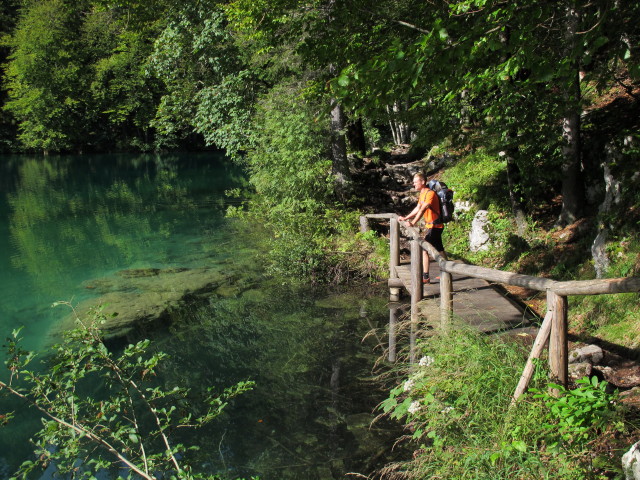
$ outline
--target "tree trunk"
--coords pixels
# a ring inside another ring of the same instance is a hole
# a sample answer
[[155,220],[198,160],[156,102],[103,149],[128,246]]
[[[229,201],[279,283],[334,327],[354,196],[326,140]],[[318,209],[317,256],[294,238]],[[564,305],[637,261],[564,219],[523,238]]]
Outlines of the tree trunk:
[[394,143],[397,145],[410,143],[410,129],[407,124],[399,120],[399,114],[401,113],[402,109],[400,102],[395,101],[391,107],[389,106],[386,107],[389,117],[389,121]]
[[345,116],[341,104],[335,99],[331,99],[331,139],[332,161],[332,172],[335,178],[336,186],[336,192],[339,198],[344,200],[348,196],[350,188],[350,175],[346,147],[346,143],[344,134],[345,130]]
[[[522,237],[526,230],[526,218],[523,204],[520,193],[521,185],[521,173],[516,160],[519,153],[519,148],[517,142],[517,127],[507,127],[506,140],[507,145],[504,154],[506,157],[506,168],[509,196],[512,212],[516,221],[518,235]],[[502,61],[505,62],[512,56],[509,47],[510,33],[510,29],[507,25],[500,33],[500,40],[505,52]],[[510,76],[509,81],[512,85],[515,79]],[[511,117],[509,122],[517,124],[515,120]]]
[[579,13],[575,6],[575,2],[569,2],[566,8],[566,47],[565,58],[571,62],[569,78],[565,79],[565,91],[564,95],[565,107],[565,115],[562,121],[562,135],[564,143],[562,149],[564,159],[562,169],[562,209],[558,222],[561,226],[573,223],[581,216],[584,199],[584,186],[582,181],[581,162],[580,128],[580,84],[577,45],[577,33],[579,25]]
[[[506,160],[507,164],[506,169],[509,195],[512,212],[515,218],[519,237],[520,236],[524,236],[526,229],[526,217],[523,205],[519,191],[520,190],[521,174],[520,170],[515,160],[514,155],[517,151],[517,147],[508,147],[506,153]],[[513,131],[508,134],[511,135]]]
[[354,121],[348,122],[347,127],[347,137],[351,150],[359,152],[363,158],[366,154],[366,141],[362,121],[359,117],[358,119]]

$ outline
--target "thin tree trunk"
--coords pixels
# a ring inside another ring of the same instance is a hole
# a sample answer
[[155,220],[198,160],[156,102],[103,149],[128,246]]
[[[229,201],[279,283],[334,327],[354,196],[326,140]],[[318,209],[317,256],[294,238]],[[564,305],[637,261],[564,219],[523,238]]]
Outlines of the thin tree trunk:
[[400,143],[400,136],[398,131],[396,122],[394,120],[394,116],[391,108],[387,105],[386,108],[389,118],[389,125],[391,130],[393,141],[396,145]]
[[332,172],[335,178],[336,186],[336,192],[341,199],[345,199],[348,196],[350,188],[350,173],[346,147],[345,134],[345,116],[341,104],[335,99],[331,99],[331,139],[332,161]]
[[566,52],[565,57],[571,60],[570,78],[566,79],[564,99],[566,108],[564,117],[562,121],[562,135],[564,143],[562,150],[564,159],[562,170],[562,194],[563,200],[562,209],[558,223],[564,225],[573,223],[581,216],[584,199],[584,186],[582,180],[581,163],[580,126],[580,86],[577,45],[577,33],[579,25],[579,14],[573,1],[566,6]]
[[[400,144],[409,144],[411,140],[410,137],[410,130],[409,125],[405,122],[401,121],[399,122]],[[408,105],[401,105],[400,102],[396,102],[395,106],[396,106],[398,114],[402,111],[404,106],[404,111],[408,111]]]
[[386,107],[389,118],[389,122],[394,142],[397,145],[410,143],[410,129],[408,125],[398,119],[402,109],[399,101],[395,101],[391,107],[389,106]]

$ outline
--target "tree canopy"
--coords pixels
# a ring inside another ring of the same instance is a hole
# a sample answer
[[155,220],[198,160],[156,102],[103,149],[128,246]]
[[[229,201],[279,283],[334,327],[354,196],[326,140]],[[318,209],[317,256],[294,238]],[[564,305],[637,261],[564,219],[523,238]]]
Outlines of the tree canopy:
[[[336,180],[334,195],[343,202],[348,198],[349,166],[344,135],[364,123],[375,127],[383,139],[428,148],[445,140],[462,148],[485,148],[508,159],[514,211],[540,182],[558,186],[565,202],[560,220],[569,223],[580,215],[584,169],[581,148],[583,136],[582,113],[599,91],[615,88],[634,96],[640,74],[638,55],[638,2],[564,0],[560,2],[475,0],[421,2],[398,0],[391,2],[316,0],[278,0],[274,2],[203,0],[171,1],[49,0],[3,2],[4,111],[1,119],[5,133],[18,126],[17,138],[7,143],[23,149],[48,152],[63,151],[165,150],[175,148],[220,148],[244,162],[266,157],[297,139],[303,146],[311,129],[301,125],[298,132],[288,131],[288,120],[267,139],[264,135],[265,108],[296,108],[301,104],[315,105],[315,114],[297,122],[318,122],[324,130],[314,148]],[[276,100],[279,95],[295,96],[297,100]]]

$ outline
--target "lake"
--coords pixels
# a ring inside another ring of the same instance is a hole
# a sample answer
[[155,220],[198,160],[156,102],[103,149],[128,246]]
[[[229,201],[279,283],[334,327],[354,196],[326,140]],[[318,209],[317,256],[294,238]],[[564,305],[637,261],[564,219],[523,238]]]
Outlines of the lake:
[[[217,153],[159,155],[0,156],[0,335],[6,336],[21,325],[24,346],[45,355],[70,323],[70,310],[62,306],[52,308],[53,302],[68,301],[81,312],[93,303],[118,312],[118,323],[109,333],[113,346],[150,338],[154,347],[171,355],[162,373],[167,382],[182,382],[194,388],[213,386],[221,389],[242,380],[255,380],[256,388],[236,399],[217,422],[187,439],[202,446],[199,462],[204,471],[236,477],[256,475],[263,479],[339,479],[350,473],[367,474],[388,460],[395,433],[379,422],[370,429],[375,407],[387,395],[384,387],[371,379],[375,362],[382,355],[389,312],[384,289],[368,287],[321,289],[267,276],[251,236],[238,235],[236,220],[225,218],[227,208],[241,201],[224,193],[233,190],[241,193],[249,187],[242,170]],[[0,430],[0,476],[6,478],[24,460],[30,458],[28,439],[38,429],[37,417],[21,410],[16,420]]]

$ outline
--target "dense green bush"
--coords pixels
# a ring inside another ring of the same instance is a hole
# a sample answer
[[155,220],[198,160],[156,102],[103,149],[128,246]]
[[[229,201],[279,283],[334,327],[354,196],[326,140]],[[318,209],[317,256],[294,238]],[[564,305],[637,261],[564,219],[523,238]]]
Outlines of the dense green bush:
[[[376,277],[381,274],[381,266],[388,257],[388,247],[382,248],[383,241],[372,236],[354,236],[358,223],[358,213],[344,210],[334,197],[334,181],[329,142],[329,117],[323,104],[305,93],[305,85],[293,80],[275,87],[260,100],[251,135],[251,148],[244,157],[253,189],[250,195],[247,212],[232,208],[230,214],[243,216],[254,230],[259,226],[267,271],[308,278],[316,282],[339,282],[347,280],[355,272]],[[375,250],[376,255],[368,259]]]

